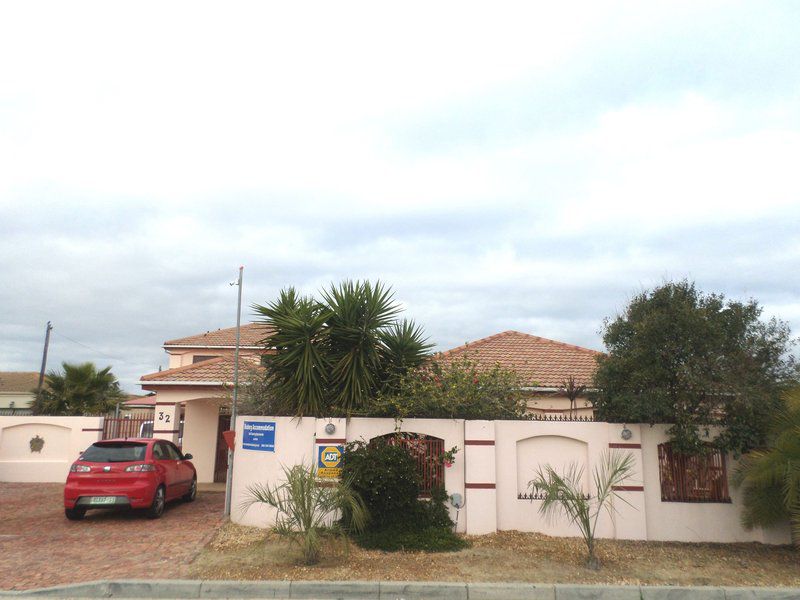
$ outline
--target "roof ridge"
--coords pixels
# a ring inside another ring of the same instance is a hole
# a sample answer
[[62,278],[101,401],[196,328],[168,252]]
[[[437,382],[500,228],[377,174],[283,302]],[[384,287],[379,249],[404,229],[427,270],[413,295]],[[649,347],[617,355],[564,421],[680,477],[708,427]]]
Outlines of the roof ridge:
[[187,365],[164,370],[144,375],[140,377],[140,380],[149,380],[159,376],[167,374],[171,375],[188,371],[196,368],[200,366],[207,366],[213,364],[217,364],[226,360],[227,356],[220,356],[214,358],[201,361]]
[[512,330],[504,333],[514,333],[542,341],[574,349],[591,352],[597,354],[605,354],[601,351],[600,351],[556,340],[522,332]]
[[507,335],[513,333],[519,333],[512,330],[508,330],[503,332],[497,333],[471,342],[467,342],[461,345],[439,353],[437,354],[444,357],[460,351],[474,348],[477,346]]

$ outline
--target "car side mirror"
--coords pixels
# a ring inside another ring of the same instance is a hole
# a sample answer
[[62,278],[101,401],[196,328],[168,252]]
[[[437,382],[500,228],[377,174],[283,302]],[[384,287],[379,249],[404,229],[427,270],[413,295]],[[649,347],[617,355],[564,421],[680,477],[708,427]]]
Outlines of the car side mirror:
[[187,460],[191,460],[193,458],[192,454],[188,453],[186,454],[184,454],[184,459]]

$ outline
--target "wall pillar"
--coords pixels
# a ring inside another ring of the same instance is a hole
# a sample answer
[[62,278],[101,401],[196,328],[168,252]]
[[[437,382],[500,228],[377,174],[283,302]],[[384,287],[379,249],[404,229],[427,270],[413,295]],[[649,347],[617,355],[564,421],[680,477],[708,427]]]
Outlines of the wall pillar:
[[[641,429],[640,425],[624,425],[608,423],[609,451],[630,454],[633,458],[633,473],[631,477],[625,484],[614,489],[622,501],[614,501],[613,506],[615,510],[613,517],[614,535],[615,539],[647,540],[646,512],[644,488],[643,462]],[[630,431],[630,436],[626,439],[621,436],[624,426]]]
[[180,427],[180,415],[181,413],[180,404],[175,402],[160,402],[156,401],[154,413],[153,436],[155,438],[168,440],[178,445]]
[[478,535],[496,532],[497,528],[496,467],[495,444],[495,426],[493,421],[465,421],[464,447],[465,475],[465,505],[463,510],[466,517],[466,532],[471,535]]

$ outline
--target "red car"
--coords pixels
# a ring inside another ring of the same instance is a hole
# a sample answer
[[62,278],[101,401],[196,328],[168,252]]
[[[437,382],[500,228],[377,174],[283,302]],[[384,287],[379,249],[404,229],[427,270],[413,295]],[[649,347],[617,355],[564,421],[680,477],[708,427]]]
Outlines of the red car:
[[197,491],[197,476],[189,454],[183,455],[179,449],[169,441],[149,438],[100,440],[85,450],[77,461],[71,465],[64,492],[65,516],[71,520],[81,520],[88,509],[131,508],[147,509],[147,517],[158,518],[162,515],[167,501],[180,498],[189,503],[195,499]]

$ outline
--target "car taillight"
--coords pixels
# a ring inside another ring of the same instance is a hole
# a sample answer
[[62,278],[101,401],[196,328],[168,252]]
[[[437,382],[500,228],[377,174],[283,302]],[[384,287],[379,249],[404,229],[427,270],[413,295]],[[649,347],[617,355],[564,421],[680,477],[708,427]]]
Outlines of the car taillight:
[[131,465],[125,468],[125,472],[146,472],[155,471],[154,465],[148,464],[137,464],[135,465]]
[[90,467],[85,465],[76,464],[72,464],[70,468],[70,472],[77,472],[81,473],[84,472],[90,472]]

